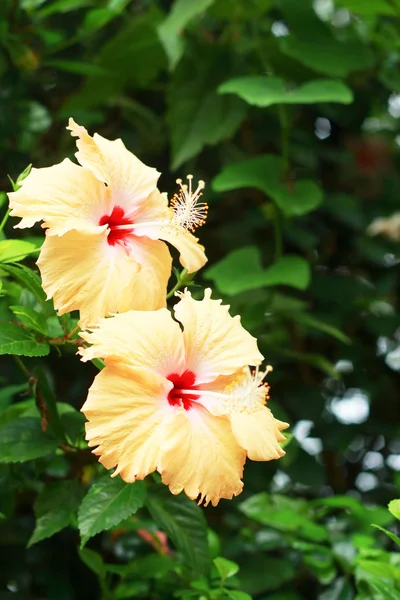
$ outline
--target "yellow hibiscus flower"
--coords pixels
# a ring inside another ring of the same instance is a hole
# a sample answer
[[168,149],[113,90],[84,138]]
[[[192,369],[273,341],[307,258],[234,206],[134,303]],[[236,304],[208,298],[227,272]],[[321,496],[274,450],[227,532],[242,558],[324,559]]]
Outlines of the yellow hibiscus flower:
[[73,310],[79,310],[81,328],[95,324],[100,317],[132,309],[155,310],[165,306],[166,287],[170,276],[172,259],[167,246],[162,240],[167,241],[179,250],[181,264],[190,272],[195,272],[206,263],[204,249],[190,232],[205,221],[207,205],[198,201],[204,186],[202,181],[194,192],[190,175],[188,187],[179,180],[180,192],[173,199],[169,208],[167,197],[156,188],[160,173],[145,165],[126,148],[121,140],[110,141],[97,134],[92,137],[70,118],[69,128],[77,140],[79,166],[67,159],[59,164],[47,168],[33,169],[18,191],[9,193],[11,215],[23,218],[16,227],[30,227],[42,220],[47,233],[37,264],[41,272],[44,289],[60,315]]
[[216,505],[221,498],[231,498],[242,491],[243,484],[241,479],[246,456],[256,461],[276,459],[285,454],[279,443],[285,439],[281,432],[288,425],[275,419],[266,404],[269,387],[261,383],[267,371],[250,373],[248,365],[258,366],[263,358],[258,349],[256,339],[243,328],[238,317],[230,317],[227,306],[221,305],[221,300],[211,300],[211,289],[206,289],[203,301],[195,301],[188,291],[180,295],[180,300],[174,307],[176,322],[166,308],[151,312],[133,311],[100,321],[97,327],[81,335],[92,346],[79,349],[84,361],[97,357],[104,358],[106,367],[96,376],[82,410],[87,417],[86,438],[101,462],[108,470],[117,467],[112,476],[120,475],[126,482],[133,482],[157,470],[174,495],[184,491],[190,498]]

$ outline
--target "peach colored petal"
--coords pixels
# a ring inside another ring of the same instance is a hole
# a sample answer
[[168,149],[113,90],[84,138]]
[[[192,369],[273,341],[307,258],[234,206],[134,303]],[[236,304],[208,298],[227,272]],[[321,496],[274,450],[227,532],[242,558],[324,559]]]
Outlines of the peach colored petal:
[[110,246],[107,242],[107,230],[100,235],[92,235],[76,231],[70,231],[59,237],[47,235],[37,263],[41,272],[43,287],[49,299],[53,298],[55,307],[60,315],[73,310],[80,310],[80,326],[83,328],[96,323],[100,317],[124,309],[130,301],[134,304],[135,298],[131,294],[132,281],[140,269],[140,265],[120,245]]
[[270,387],[262,382],[270,371],[272,367],[267,367],[265,371],[256,370],[252,372],[246,367],[229,376],[221,376],[213,382],[201,386],[198,402],[207,408],[213,415],[218,416],[224,415],[230,418],[233,433],[238,444],[245,450],[250,459],[259,461],[277,459],[285,454],[279,443],[286,439],[281,432],[290,425],[275,419],[271,411],[266,405]]
[[31,227],[37,222],[43,220],[45,226],[50,228],[49,234],[61,235],[69,230],[74,229],[90,232],[101,231],[98,224],[100,217],[108,212],[110,205],[110,191],[94,177],[91,172],[72,163],[68,158],[59,164],[47,168],[33,169],[26,179],[22,181],[22,187],[16,192],[9,193],[11,216],[23,218],[16,226],[20,228]]
[[76,142],[78,149],[76,156],[80,164],[93,172],[98,180],[107,184],[112,190],[114,202],[129,212],[149,196],[156,187],[160,173],[155,169],[147,166],[127,150],[121,139],[111,141],[95,133],[92,138],[85,128],[76,124],[74,120],[70,117],[68,128],[72,135],[78,138]]
[[170,418],[166,426],[165,437],[161,442],[161,474],[163,483],[167,484],[173,494],[178,494],[183,490],[192,499],[200,498],[200,502],[204,500],[205,504],[212,503],[215,507],[221,498],[231,499],[242,491],[243,485],[241,480],[246,454],[237,444],[231,430],[229,420],[223,417],[215,417],[199,404],[187,411],[182,408],[177,408],[174,416]]
[[267,461],[280,458],[286,454],[279,443],[286,439],[280,432],[290,426],[287,424],[275,419],[271,411],[268,407],[264,406],[252,412],[232,412],[230,416],[232,430],[238,444],[245,449],[249,458],[255,461]]
[[158,468],[160,461],[160,442],[165,434],[165,418],[172,409],[165,400],[172,383],[147,370],[141,369],[131,369],[124,366],[113,365],[105,367],[96,377],[88,393],[88,397],[81,410],[87,416],[86,437],[91,447],[96,446],[94,453],[100,457],[100,462],[108,469],[117,467],[113,475],[119,474],[125,481],[130,482],[141,479]]
[[229,313],[229,306],[221,304],[221,300],[211,300],[211,289],[206,289],[203,300],[197,301],[192,298],[189,290],[180,295],[180,301],[174,306],[175,316],[184,325],[184,338],[186,357],[186,367],[195,373],[197,383],[206,383],[214,380],[220,375],[229,375],[244,365],[255,365],[260,364],[263,358],[258,349],[256,339],[252,336],[242,327],[239,316],[231,317]]
[[[141,265],[141,269],[137,273],[130,286],[125,297],[126,302],[120,307],[119,312],[124,312],[131,309],[144,310],[157,310],[166,306],[167,285],[171,274],[172,264],[172,259],[167,246],[164,242],[143,237],[132,236],[131,241],[131,252],[137,262]],[[129,237],[127,241],[129,245]]]
[[83,332],[80,336],[92,346],[79,351],[84,361],[90,360],[95,357],[106,358],[106,364],[124,364],[136,367],[144,367],[164,376],[184,370],[184,356],[183,337],[180,327],[172,318],[167,308],[152,312],[144,311],[130,311],[117,315],[111,319],[101,319],[96,327],[89,332]]

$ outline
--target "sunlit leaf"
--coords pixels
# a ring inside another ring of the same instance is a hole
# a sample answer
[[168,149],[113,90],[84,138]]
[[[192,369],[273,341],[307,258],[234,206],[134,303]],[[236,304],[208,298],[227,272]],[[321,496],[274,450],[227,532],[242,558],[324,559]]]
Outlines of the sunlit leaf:
[[310,281],[310,269],[308,263],[299,256],[284,256],[271,266],[266,268],[262,267],[259,250],[254,246],[249,246],[234,251],[205,271],[203,275],[207,279],[212,279],[221,292],[230,295],[237,294],[248,290],[279,285],[287,285],[300,289],[305,289]]
[[25,329],[13,323],[2,323],[0,330],[0,355],[11,354],[26,356],[45,356],[50,352],[50,348],[48,344],[36,341],[33,335]]
[[125,483],[121,478],[112,478],[107,474],[94,483],[85,497],[79,509],[78,518],[78,523],[81,536],[81,547],[84,546],[89,538],[104,530],[108,530],[136,512],[143,505],[146,494],[146,488],[144,483],[140,481],[130,484]]
[[319,80],[308,82],[296,88],[292,88],[286,85],[284,80],[276,77],[254,76],[246,76],[226,81],[218,87],[219,94],[234,93],[250,104],[261,107],[267,107],[276,104],[311,104],[325,102],[336,102],[346,104],[351,103],[353,99],[352,92],[346,85],[339,81],[331,80]]

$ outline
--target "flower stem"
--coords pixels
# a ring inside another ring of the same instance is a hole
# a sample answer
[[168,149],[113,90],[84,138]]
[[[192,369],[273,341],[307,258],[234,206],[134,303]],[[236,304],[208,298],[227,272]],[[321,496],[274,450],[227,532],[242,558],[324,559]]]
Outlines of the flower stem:
[[0,232],[2,232],[5,226],[7,221],[10,214],[11,209],[9,208],[8,208],[0,224]]
[[27,368],[21,359],[18,355],[13,355],[13,357],[15,360],[17,364],[28,380],[30,380],[32,376],[32,375]]
[[281,258],[283,251],[282,231],[281,228],[281,214],[279,208],[274,204],[274,212],[273,221],[274,225],[275,245],[275,260],[279,260]]
[[177,290],[179,290],[186,282],[187,269],[183,269],[179,276],[177,283],[175,285],[167,295],[166,298],[167,299],[171,298]]

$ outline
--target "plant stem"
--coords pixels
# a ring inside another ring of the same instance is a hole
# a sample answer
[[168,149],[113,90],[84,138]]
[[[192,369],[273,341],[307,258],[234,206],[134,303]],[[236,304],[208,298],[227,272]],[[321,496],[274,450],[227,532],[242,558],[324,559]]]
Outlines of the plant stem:
[[283,177],[287,176],[289,169],[289,122],[287,113],[285,108],[282,104],[278,104],[278,111],[280,124],[281,138],[281,150],[282,172]]
[[11,210],[12,209],[8,208],[0,224],[0,232],[2,232],[8,219]]
[[17,364],[28,380],[30,380],[32,376],[31,374],[21,359],[18,355],[13,355],[13,357],[15,360]]
[[178,289],[185,283],[185,279],[187,274],[187,270],[183,268],[183,270],[180,274],[179,278],[176,284],[167,295],[166,298],[167,299],[171,298]]
[[281,258],[283,251],[282,231],[281,228],[281,216],[279,208],[274,204],[274,215],[273,220],[274,224],[275,244],[275,260],[279,260]]

